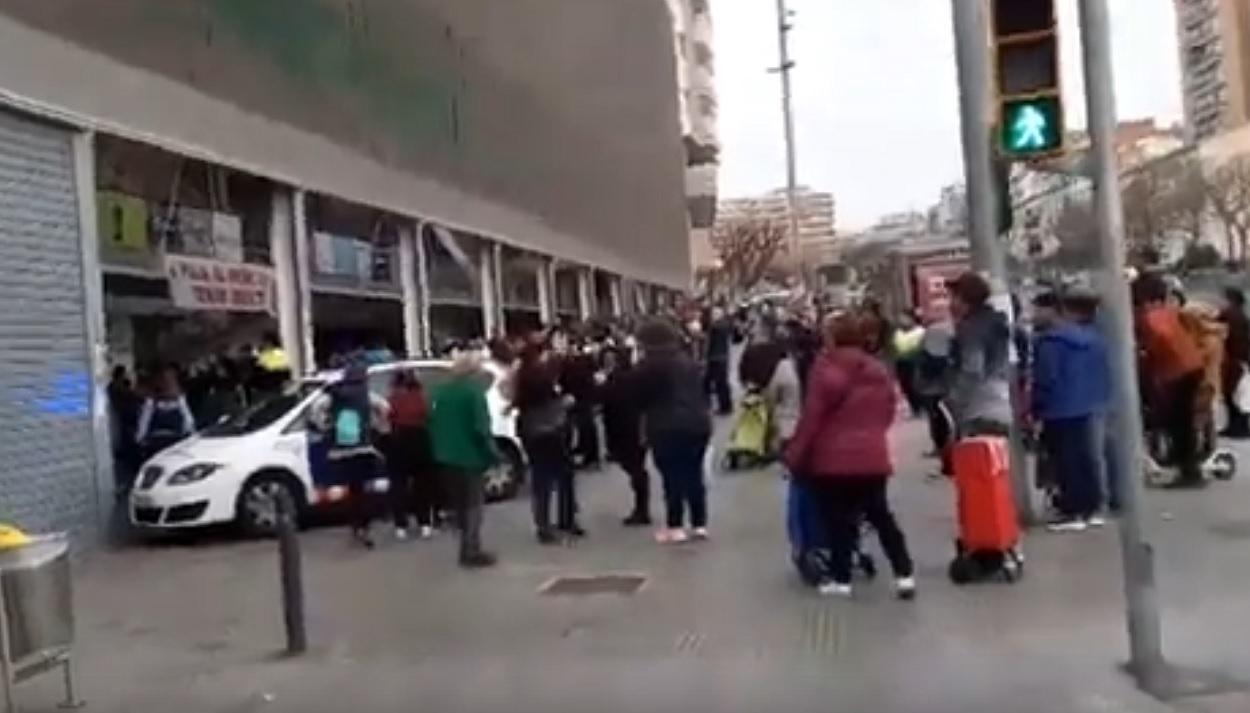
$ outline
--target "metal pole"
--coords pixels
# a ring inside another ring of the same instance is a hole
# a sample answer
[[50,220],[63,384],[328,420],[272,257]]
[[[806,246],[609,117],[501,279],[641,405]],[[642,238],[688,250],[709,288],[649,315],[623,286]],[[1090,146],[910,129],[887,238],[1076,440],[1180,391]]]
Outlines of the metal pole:
[[398,227],[398,246],[400,269],[400,278],[403,300],[403,321],[405,348],[406,355],[410,359],[418,358],[422,353],[422,311],[420,293],[420,281],[416,241],[418,233],[413,222],[408,221]]
[[307,641],[302,570],[302,558],[298,536],[296,507],[288,494],[280,494],[275,498],[278,511],[278,535],[280,574],[286,642],[287,655],[299,655],[307,650]]
[[1120,487],[1122,511],[1119,522],[1130,647],[1130,669],[1142,688],[1156,690],[1166,668],[1162,647],[1161,625],[1152,546],[1146,541],[1141,520],[1142,489],[1140,448],[1143,441],[1129,286],[1120,278],[1125,261],[1123,210],[1119,187],[1115,149],[1116,110],[1111,56],[1110,19],[1105,0],[1080,0],[1080,8],[1088,120],[1094,160],[1095,191],[1094,202],[1099,231],[1100,281],[1103,293],[1114,384],[1112,435],[1116,472],[1109,474]]
[[17,713],[17,708],[13,689],[16,684],[15,678],[14,663],[11,657],[11,635],[4,592],[0,585],[0,674],[4,687],[3,693],[6,713]]
[[[996,190],[990,137],[992,133],[988,26],[983,0],[952,0],[961,114],[961,131],[968,209],[971,259],[975,270],[989,277],[994,307],[1013,317],[1008,290],[1005,252],[998,238]],[[1013,422],[1010,437],[1011,471],[1019,518],[1027,525],[1036,521],[1036,513],[1028,464],[1018,424]],[[1013,366],[1010,378],[1016,378]],[[1013,412],[1016,405],[1013,388]]]
[[788,243],[792,259],[799,260],[798,249],[800,240],[797,198],[797,171],[796,142],[792,96],[791,72],[796,63],[790,58],[789,41],[789,33],[792,29],[790,22],[790,12],[787,7],[786,0],[777,0],[779,53],[780,61],[778,70],[781,80],[783,121],[786,152],[787,174],[786,192],[790,235]]
[[1005,273],[1005,262],[997,241],[991,147],[988,138],[992,129],[989,118],[990,104],[990,72],[988,64],[988,32],[981,0],[952,0],[960,101],[962,143],[967,194],[971,255],[974,269],[1000,279]]

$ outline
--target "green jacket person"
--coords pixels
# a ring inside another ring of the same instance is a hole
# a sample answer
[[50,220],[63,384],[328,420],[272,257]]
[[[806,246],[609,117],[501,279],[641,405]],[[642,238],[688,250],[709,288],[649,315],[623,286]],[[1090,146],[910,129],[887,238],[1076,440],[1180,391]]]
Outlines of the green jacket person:
[[456,355],[450,378],[434,389],[431,399],[430,436],[435,461],[445,471],[456,502],[461,534],[460,565],[471,568],[489,567],[495,563],[495,557],[481,549],[481,538],[484,504],[484,473],[499,460],[494,445],[485,384],[481,377],[480,358],[476,352],[465,351]]

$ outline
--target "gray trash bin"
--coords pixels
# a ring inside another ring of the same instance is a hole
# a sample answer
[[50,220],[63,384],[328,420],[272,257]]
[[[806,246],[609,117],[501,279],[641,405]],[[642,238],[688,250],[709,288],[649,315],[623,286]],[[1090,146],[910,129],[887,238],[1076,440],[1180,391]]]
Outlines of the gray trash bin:
[[78,705],[73,683],[71,656],[74,634],[72,583],[67,535],[60,534],[35,538],[28,544],[0,551],[0,672],[3,676],[4,698],[7,713],[15,713],[14,687],[19,683],[38,674],[59,669],[64,675],[67,705]]

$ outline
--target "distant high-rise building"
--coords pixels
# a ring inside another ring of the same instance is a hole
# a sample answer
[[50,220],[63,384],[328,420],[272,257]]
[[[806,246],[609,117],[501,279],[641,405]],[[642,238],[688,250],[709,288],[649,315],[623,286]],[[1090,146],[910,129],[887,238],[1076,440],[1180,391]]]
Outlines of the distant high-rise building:
[[1245,0],[1174,0],[1176,5],[1178,39],[1187,130],[1192,139],[1200,141],[1222,132],[1250,123],[1250,4]]
[[[795,196],[799,227],[797,242],[800,259],[830,262],[836,254],[836,201],[831,193],[815,191],[805,187],[798,187]],[[760,196],[721,200],[717,220],[731,220],[745,216],[755,216],[782,224],[789,233],[789,207],[786,189],[777,189]]]
[[686,156],[686,191],[690,224],[691,257],[694,268],[708,267],[716,262],[710,239],[716,218],[719,162],[718,107],[716,90],[712,19],[708,0],[668,0],[674,23],[674,36],[678,78],[681,119]]

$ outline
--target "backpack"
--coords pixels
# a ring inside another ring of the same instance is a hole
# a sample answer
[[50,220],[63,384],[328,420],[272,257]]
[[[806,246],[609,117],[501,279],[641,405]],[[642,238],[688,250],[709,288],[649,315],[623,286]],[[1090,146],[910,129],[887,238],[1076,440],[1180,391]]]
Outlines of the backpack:
[[370,445],[371,439],[369,433],[369,413],[367,408],[347,398],[336,395],[331,407],[330,434],[331,446],[337,449],[350,449]]

